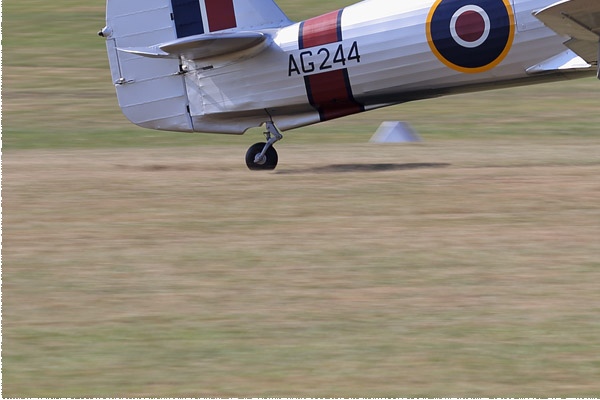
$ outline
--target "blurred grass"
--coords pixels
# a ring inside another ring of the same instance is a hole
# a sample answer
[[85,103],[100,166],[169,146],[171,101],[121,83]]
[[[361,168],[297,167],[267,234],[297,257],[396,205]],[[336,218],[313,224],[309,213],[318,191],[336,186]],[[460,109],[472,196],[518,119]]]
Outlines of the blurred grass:
[[288,145],[279,150],[285,162],[274,175],[245,172],[242,159],[228,145],[201,148],[13,151],[4,156],[3,209],[3,396],[8,397],[372,397],[593,397],[598,393],[600,308],[598,246],[599,228],[598,139],[553,137],[540,140],[447,140],[416,146],[366,146],[362,144]]
[[[165,133],[141,129],[128,122],[120,112],[110,77],[104,41],[95,34],[104,26],[104,2],[82,5],[82,1],[64,0],[53,2],[8,0],[4,3],[3,36],[4,63],[3,68],[3,149],[53,148],[154,147],[221,144],[230,144],[243,147],[256,141],[258,130],[241,138],[222,135]],[[383,120],[406,120],[428,137],[485,137],[491,135],[583,135],[596,134],[600,119],[596,104],[600,86],[594,78],[538,86],[459,96],[413,103],[376,111],[294,131],[286,136],[286,143],[313,143],[317,140],[335,143],[360,143],[369,138]],[[295,21],[353,3],[349,1],[318,2],[314,1],[292,2],[280,1],[281,6]]]
[[[593,397],[600,392],[599,229],[599,81],[589,79],[444,98],[408,104],[293,131],[278,148],[282,161],[277,174],[254,174],[245,170],[242,155],[257,134],[240,137],[162,133],[133,127],[120,113],[109,74],[103,41],[95,35],[104,24],[104,2],[9,0],[3,2],[3,345],[2,349],[3,397],[363,396],[410,397],[416,396]],[[408,120],[427,141],[409,146],[364,146],[382,120]],[[352,3],[281,0],[280,5],[294,19],[299,20]]]

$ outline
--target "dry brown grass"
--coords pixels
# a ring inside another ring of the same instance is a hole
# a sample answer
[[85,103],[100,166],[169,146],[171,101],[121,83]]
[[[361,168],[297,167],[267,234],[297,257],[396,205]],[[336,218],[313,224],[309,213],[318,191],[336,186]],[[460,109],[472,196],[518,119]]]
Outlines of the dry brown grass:
[[[110,80],[103,41],[94,34],[104,25],[103,4],[81,6],[81,0],[28,1],[4,1],[3,172],[2,371],[3,397],[258,396],[598,396],[600,371],[599,198],[598,80],[592,79],[412,103],[311,127],[289,134],[279,148],[282,164],[276,174],[248,173],[242,160],[249,137],[231,138],[163,134],[135,129],[120,115]],[[358,144],[385,119],[409,120],[428,139],[424,145],[381,147]],[[296,20],[352,3],[284,0],[278,3]]]
[[243,165],[241,147],[112,150],[14,151],[4,155],[3,200],[3,396],[596,396],[600,388],[600,261],[600,171],[598,138],[436,141],[408,146],[325,145],[279,145],[282,163],[276,173],[251,173]]

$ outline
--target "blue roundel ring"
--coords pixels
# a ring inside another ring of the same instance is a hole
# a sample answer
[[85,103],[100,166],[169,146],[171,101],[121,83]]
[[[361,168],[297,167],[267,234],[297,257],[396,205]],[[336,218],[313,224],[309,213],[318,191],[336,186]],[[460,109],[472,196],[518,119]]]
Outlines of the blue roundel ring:
[[439,60],[449,67],[461,72],[472,73],[485,72],[495,67],[506,57],[513,43],[515,31],[515,20],[513,12],[508,0],[437,0],[430,12],[427,23],[427,35],[429,44],[433,52]]

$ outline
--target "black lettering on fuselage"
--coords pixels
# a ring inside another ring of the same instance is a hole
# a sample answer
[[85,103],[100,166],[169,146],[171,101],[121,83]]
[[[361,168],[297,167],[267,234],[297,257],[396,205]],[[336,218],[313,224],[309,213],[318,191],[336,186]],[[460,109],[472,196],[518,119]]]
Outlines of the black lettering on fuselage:
[[326,71],[335,68],[339,69],[345,67],[352,63],[357,64],[361,62],[361,57],[358,44],[355,40],[349,47],[345,47],[343,43],[334,44],[335,47],[322,47],[310,50],[305,50],[297,54],[290,54],[289,59],[288,76],[298,76],[310,74],[317,72]]

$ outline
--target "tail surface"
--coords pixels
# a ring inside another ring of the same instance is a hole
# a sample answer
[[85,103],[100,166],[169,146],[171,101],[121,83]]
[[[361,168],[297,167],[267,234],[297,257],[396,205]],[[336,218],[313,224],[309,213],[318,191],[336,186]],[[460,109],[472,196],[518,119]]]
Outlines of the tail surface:
[[171,3],[173,11],[173,17],[178,38],[230,29],[249,30],[281,26],[289,20],[278,6],[271,0],[166,0]]
[[[216,32],[256,31],[284,26],[291,23],[273,0],[107,0],[106,26],[101,33],[107,40],[107,47],[113,81],[116,87],[119,103],[126,117],[134,123],[146,128],[179,131],[195,131],[189,109],[189,103],[185,79],[182,73],[179,57],[163,57],[164,51],[158,50],[153,54],[149,49],[156,49],[166,43],[180,43],[182,39],[194,36],[202,40],[202,36]],[[137,52],[130,49],[145,49]]]

